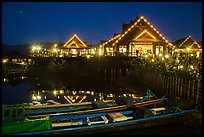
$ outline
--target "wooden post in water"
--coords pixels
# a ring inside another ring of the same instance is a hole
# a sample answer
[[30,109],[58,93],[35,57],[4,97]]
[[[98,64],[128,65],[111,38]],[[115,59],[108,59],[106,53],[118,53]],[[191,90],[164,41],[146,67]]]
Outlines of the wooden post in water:
[[181,78],[179,77],[177,77],[177,94],[180,98],[180,84]]
[[174,90],[173,91],[174,87],[174,83],[173,79],[174,81],[173,76],[171,76],[171,96],[173,96]]
[[200,89],[200,85],[201,81],[200,78],[197,83],[197,87],[196,100],[196,104],[200,103],[201,102],[197,102],[199,101],[199,97],[200,91],[199,93]]
[[154,86],[153,90],[156,91],[157,89],[157,82],[158,80],[155,73],[154,78]]
[[182,97],[183,93],[183,82],[184,82],[182,77],[181,79],[180,77],[180,97]]
[[172,76],[172,94],[174,98],[175,96],[175,89],[174,91],[175,87],[174,89],[175,85],[175,76]]
[[175,97],[174,96],[174,76],[171,76],[171,96]]
[[174,95],[177,96],[178,96],[177,88],[178,86],[178,79],[175,75],[174,77]]
[[[159,83],[160,83],[162,84],[158,84],[159,93],[161,94],[163,89],[163,80],[161,75],[159,75]],[[161,85],[161,86],[160,87],[160,85]]]
[[171,86],[170,88],[171,84],[171,78],[172,77],[168,76],[168,93],[170,96],[170,90]]
[[163,96],[165,93],[164,94],[165,88],[165,76],[163,74],[162,79],[162,89],[161,87],[162,91]]
[[117,81],[119,78],[119,70],[117,66],[115,69],[115,77]]
[[105,79],[104,77],[105,81],[107,80],[107,76],[106,71],[107,68],[104,68],[104,75]]
[[165,80],[164,85],[164,90],[166,96],[167,94],[167,83],[168,81],[167,76],[164,76],[164,82]]
[[187,89],[186,86],[187,82],[186,84],[186,79],[184,77],[183,82],[183,97],[186,98],[186,93]]
[[161,76],[162,80],[162,86],[161,90],[163,95],[164,95],[164,85],[165,81],[164,76]]
[[170,94],[169,93],[169,78],[170,77],[166,76],[166,92],[167,94],[166,95]]
[[188,83],[187,88],[187,98],[191,97],[190,96],[190,90],[191,84],[191,80],[190,79],[186,82]]
[[154,84],[155,80],[154,77],[154,73],[152,73],[151,78],[151,88],[154,89],[154,86],[155,82]]
[[191,86],[191,95],[193,98],[194,100],[195,98],[195,93],[194,95],[195,90],[194,92],[195,88],[195,84],[197,83],[193,78]]
[[114,68],[112,66],[110,69],[110,78],[112,82],[114,79]]
[[172,91],[171,93],[172,89],[172,77],[170,75],[169,79],[170,77],[169,82],[169,93],[171,97]]
[[113,80],[116,80],[116,68],[114,66],[113,71]]
[[121,68],[120,67],[118,71],[120,78],[121,76]]

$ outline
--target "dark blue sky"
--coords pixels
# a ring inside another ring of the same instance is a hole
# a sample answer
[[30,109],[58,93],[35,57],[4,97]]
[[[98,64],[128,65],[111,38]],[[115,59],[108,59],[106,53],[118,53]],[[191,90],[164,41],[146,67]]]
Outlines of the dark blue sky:
[[198,42],[202,41],[202,2],[4,2],[2,5],[2,43],[10,45],[23,44],[31,44],[37,42],[66,42],[73,34],[77,34],[81,39],[87,42],[87,44],[98,44],[102,40],[107,40],[113,37],[113,33],[120,33],[122,28],[122,23],[128,23],[137,16],[139,11],[139,16],[143,15],[153,26],[171,42],[184,37],[190,35]]

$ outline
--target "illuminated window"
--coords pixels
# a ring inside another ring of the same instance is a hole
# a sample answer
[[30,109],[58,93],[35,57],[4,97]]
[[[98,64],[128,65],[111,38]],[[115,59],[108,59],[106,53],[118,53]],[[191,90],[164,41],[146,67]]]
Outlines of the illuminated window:
[[71,54],[77,54],[77,53],[76,49],[71,49]]
[[119,51],[120,53],[124,53],[128,51],[127,50],[126,46],[119,46]]
[[109,52],[113,52],[113,47],[106,47],[106,51]]
[[156,51],[156,55],[160,54],[159,53],[159,48],[157,46]]

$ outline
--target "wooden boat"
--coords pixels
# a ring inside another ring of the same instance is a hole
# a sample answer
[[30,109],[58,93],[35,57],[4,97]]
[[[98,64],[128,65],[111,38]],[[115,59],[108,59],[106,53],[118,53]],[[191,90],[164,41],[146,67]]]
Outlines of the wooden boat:
[[[132,107],[145,107],[149,106],[150,107],[154,105],[162,104],[166,100],[165,96],[160,99],[149,90],[146,91],[146,96],[143,97],[137,100],[134,100],[130,97],[120,97],[115,100],[100,101],[88,102],[66,105],[61,104],[56,108],[55,106],[45,106],[41,108],[40,109],[35,107],[29,109],[32,109],[30,110],[25,112],[25,115],[32,116],[42,116],[49,115],[47,116],[60,115],[75,115],[85,113],[90,114],[94,113],[107,112],[119,111],[126,110]],[[48,108],[52,108],[53,109],[48,109]]]
[[52,123],[50,117],[42,117],[44,118],[30,119],[25,118],[23,119],[16,119],[12,121],[2,121],[2,134],[20,133],[23,132],[31,132],[35,131],[48,130],[52,129]]
[[[109,112],[122,110],[129,109],[130,105],[130,101],[127,103],[117,104],[115,100],[107,100],[103,102],[105,105],[99,107],[95,107],[93,106],[93,102],[87,102],[68,104],[62,104],[46,105],[38,106],[20,105],[20,104],[12,106],[4,105],[2,110],[3,118],[8,118],[20,116],[26,117],[31,116],[42,116],[49,115],[47,116],[58,115],[70,115],[84,113],[90,113]],[[163,103],[164,102],[164,98],[158,99],[149,89],[146,93],[146,96],[142,97],[137,97],[137,99],[136,100],[132,100],[132,107],[149,106]],[[152,99],[152,98],[156,98],[157,99]],[[127,96],[126,99],[128,98]]]
[[58,109],[46,110],[40,110],[30,111],[26,112],[27,116],[39,117],[48,116],[65,115],[73,115],[86,114],[90,114],[106,112],[111,112],[118,111],[127,110],[133,107],[137,108],[140,107],[145,107],[149,106],[150,107],[156,105],[158,105],[164,103],[164,98],[162,98],[160,99],[153,100],[147,101],[134,103],[134,105],[130,107],[131,106],[125,105],[119,105],[115,103],[107,105],[107,107],[98,108],[94,108],[90,106],[83,106],[77,107],[77,106],[73,108]]
[[[132,110],[120,111],[107,113],[89,114],[80,115],[58,116],[51,116],[52,122],[52,129],[48,130],[31,132],[17,133],[14,135],[34,135],[45,134],[49,135],[56,134],[90,134],[108,132],[116,131],[133,129],[137,129],[155,126],[159,126],[169,124],[183,122],[183,117],[187,115],[188,116],[192,114],[197,111],[197,109],[181,110],[183,111],[176,112],[172,112],[168,111],[171,109],[167,108],[152,108],[148,109],[143,107],[139,107],[139,108]],[[58,123],[56,122],[59,121]]]
[[[83,110],[92,109],[92,102],[82,102],[82,103],[64,104],[58,104],[48,105],[44,105],[38,106],[40,105],[34,106],[28,104],[24,104],[6,105],[2,105],[2,117],[10,117],[25,116],[41,114],[45,114],[61,112],[65,112],[76,111]],[[107,103],[107,106],[112,106],[117,105],[111,100],[106,100],[105,103]]]

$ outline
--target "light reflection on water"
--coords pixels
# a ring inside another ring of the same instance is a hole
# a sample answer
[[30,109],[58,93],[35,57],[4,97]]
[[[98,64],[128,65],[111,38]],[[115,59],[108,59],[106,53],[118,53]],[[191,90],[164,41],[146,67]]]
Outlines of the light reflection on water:
[[141,96],[140,95],[131,93],[120,93],[120,94],[114,91],[112,92],[103,92],[91,91],[77,90],[79,91],[73,90],[63,90],[65,89],[53,90],[33,90],[35,89],[30,90],[31,88],[31,84],[25,82],[21,82],[17,84],[2,83],[2,104],[14,104],[31,103],[36,105],[47,104],[61,104],[70,103],[68,104],[77,103],[88,102],[98,100],[102,100],[104,101],[109,100],[113,100],[119,96],[130,96],[134,99],[135,99]]
[[39,101],[40,103],[55,104],[61,103],[59,104],[70,103],[68,104],[77,103],[88,102],[98,100],[102,100],[104,101],[109,100],[113,100],[119,96],[130,96],[134,99],[138,98],[139,97],[135,94],[127,93],[116,94],[112,93],[105,93],[90,91],[85,91],[81,90],[77,91],[71,90],[63,90],[59,89],[61,90],[40,90],[42,91],[37,90],[31,91],[31,94],[33,101]]
[[[138,98],[138,94],[126,93],[115,94],[118,93],[114,91],[112,92],[101,92],[91,91],[77,90],[79,91],[73,90],[61,90],[63,89],[55,90],[33,90],[35,89],[30,90],[31,88],[31,84],[27,82],[22,82],[15,84],[11,84],[7,83],[9,79],[3,79],[4,83],[2,83],[2,104],[11,104],[32,103],[36,103],[36,105],[46,104],[55,104],[59,103],[62,104],[69,103],[74,103],[87,102],[95,100],[111,100],[117,97],[122,95],[125,96],[130,96],[134,98]],[[164,135],[196,135],[200,135],[200,130],[195,128],[193,125],[186,125],[183,124],[179,125],[171,125],[159,127],[148,128],[137,130],[128,130],[124,132],[120,133],[121,132],[111,132],[110,135]],[[140,94],[139,97],[141,96]]]
[[[93,81],[86,80],[85,82],[83,81],[76,82],[63,80],[59,78],[57,79],[53,78],[50,83],[49,80],[43,81],[42,82],[41,78],[35,77],[34,79],[27,76],[18,75],[20,76],[11,76],[3,77],[2,80],[2,104],[20,104],[24,103],[41,104],[63,104],[68,103],[70,104],[75,103],[88,102],[96,100],[102,100],[104,101],[109,100],[113,100],[119,96],[123,95],[124,96],[130,96],[133,98],[135,98],[142,95],[137,92],[136,96],[136,92],[130,93],[124,90],[123,92],[123,89],[119,91],[117,86],[108,84],[108,85],[103,82],[104,81],[99,81],[100,86],[95,85],[94,86]],[[69,87],[65,86],[66,82],[69,85],[75,85],[70,91]],[[75,83],[83,83],[82,85],[79,85]],[[83,86],[84,83],[86,86]]]

